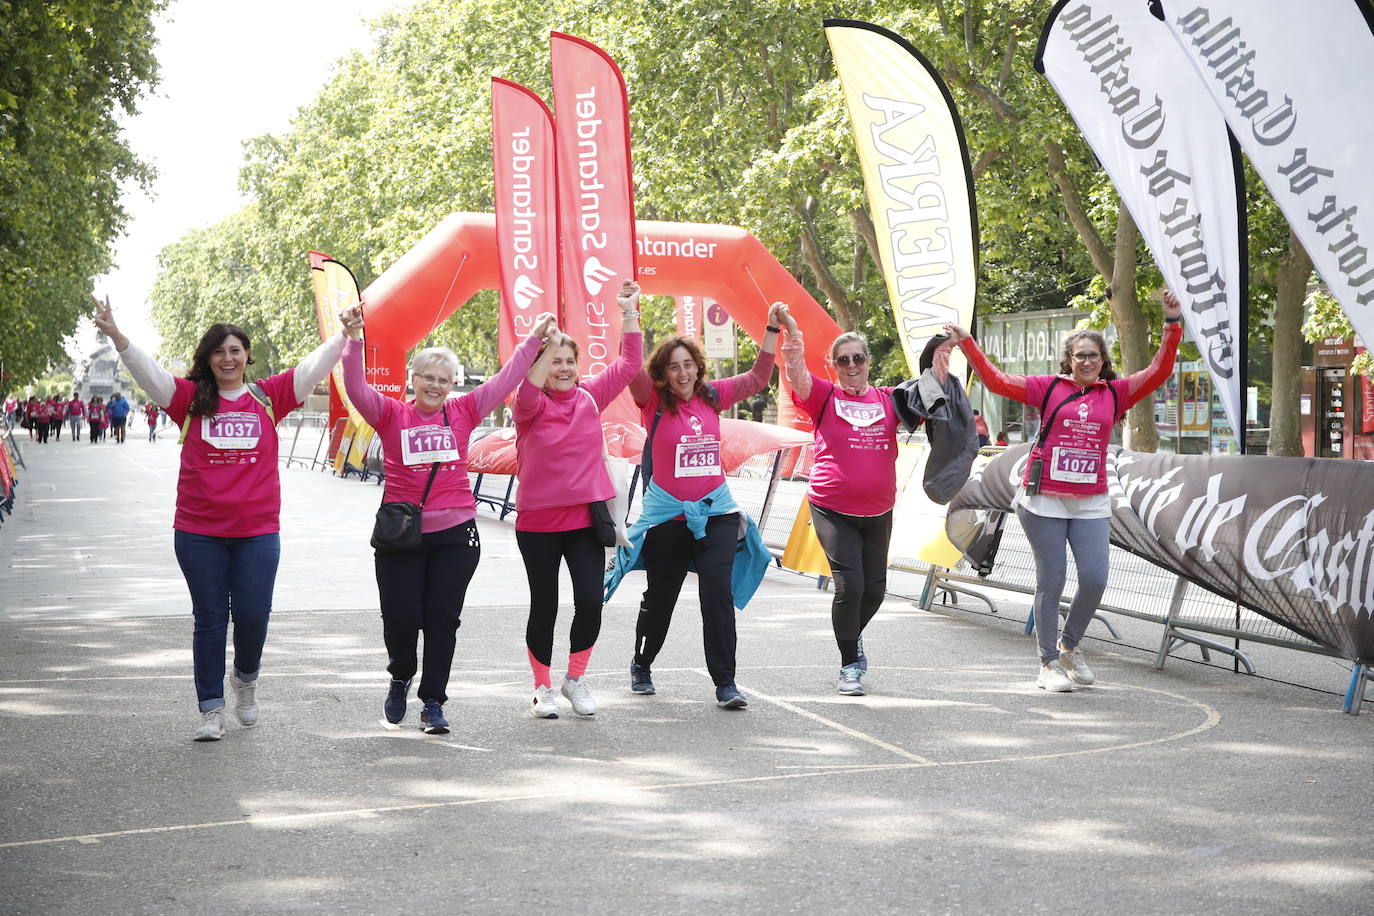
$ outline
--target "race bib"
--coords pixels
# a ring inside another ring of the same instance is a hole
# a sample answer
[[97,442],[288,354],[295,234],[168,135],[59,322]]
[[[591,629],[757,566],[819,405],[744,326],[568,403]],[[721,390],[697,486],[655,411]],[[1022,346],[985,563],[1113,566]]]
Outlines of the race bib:
[[1051,479],[1058,482],[1087,484],[1096,483],[1098,479],[1098,473],[1101,456],[1096,449],[1061,447],[1051,448],[1050,475]]
[[883,405],[879,403],[846,401],[836,397],[834,401],[836,415],[856,428],[862,428],[870,426],[884,418],[885,412]]
[[702,437],[685,439],[676,446],[675,465],[675,477],[682,478],[715,476],[721,474],[720,445],[718,439]]
[[403,463],[408,466],[441,462],[457,461],[459,457],[456,440],[451,428],[437,424],[426,425],[403,429],[401,435],[401,455]]
[[262,423],[260,415],[251,411],[229,411],[201,418],[201,436],[206,443],[215,448],[236,450],[253,449],[258,446],[262,433]]

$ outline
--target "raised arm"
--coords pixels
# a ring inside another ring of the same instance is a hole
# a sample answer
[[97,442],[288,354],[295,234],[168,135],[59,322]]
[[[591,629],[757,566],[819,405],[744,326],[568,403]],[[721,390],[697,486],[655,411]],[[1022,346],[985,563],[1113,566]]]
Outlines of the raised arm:
[[340,332],[318,346],[299,363],[293,377],[293,387],[296,400],[303,403],[319,382],[325,378],[339,360],[344,348],[346,339],[342,328]]
[[375,428],[379,426],[385,415],[387,398],[376,391],[366,381],[363,364],[363,319],[361,305],[340,311],[339,316],[346,341],[342,355],[345,390],[350,401],[367,423]]
[[583,387],[592,395],[599,409],[603,410],[638,375],[643,359],[643,341],[639,320],[639,307],[640,290],[638,284],[631,281],[625,281],[617,298],[622,314],[622,329],[619,357],[601,372],[583,382]]
[[785,374],[792,391],[798,400],[805,401],[809,398],[812,385],[812,377],[804,362],[805,346],[804,336],[786,305],[775,303],[775,307],[783,305],[779,317],[787,334],[781,348]]
[[1183,335],[1180,304],[1171,292],[1166,292],[1163,300],[1165,319],[1165,325],[1160,347],[1156,352],[1149,366],[1127,377],[1127,408],[1132,407],[1161,385],[1173,371],[1178,348]]
[[1027,381],[1025,376],[1005,373],[991,363],[973,338],[960,326],[949,324],[944,327],[944,331],[951,336],[951,343],[957,343],[968,359],[971,367],[990,392],[1028,404]]
[[538,318],[534,330],[513,352],[505,365],[479,386],[461,397],[459,401],[476,419],[489,413],[526,378],[536,360],[540,346],[544,340],[558,333],[554,316],[546,313]]
[[161,407],[165,408],[169,406],[175,393],[175,382],[171,373],[159,365],[145,352],[133,344],[119,329],[109,306],[101,305],[97,309],[93,322],[111,341],[124,364],[137,384]]

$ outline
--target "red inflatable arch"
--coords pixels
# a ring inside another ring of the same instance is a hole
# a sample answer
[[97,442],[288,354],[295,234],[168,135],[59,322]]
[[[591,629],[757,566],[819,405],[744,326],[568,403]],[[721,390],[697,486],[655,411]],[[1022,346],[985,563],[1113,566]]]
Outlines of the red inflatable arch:
[[[759,241],[743,229],[724,225],[635,221],[639,282],[644,294],[705,296],[720,302],[745,332],[758,341],[764,333],[768,308],[773,301],[785,301],[808,340],[807,363],[813,373],[828,375],[825,358],[830,342],[842,329]],[[406,352],[480,290],[499,287],[494,214],[458,213],[448,216],[362,293],[367,329],[367,371],[371,382],[379,391],[401,399],[406,395]],[[798,428],[809,428],[809,422],[796,415],[789,398],[780,398],[778,422]]]

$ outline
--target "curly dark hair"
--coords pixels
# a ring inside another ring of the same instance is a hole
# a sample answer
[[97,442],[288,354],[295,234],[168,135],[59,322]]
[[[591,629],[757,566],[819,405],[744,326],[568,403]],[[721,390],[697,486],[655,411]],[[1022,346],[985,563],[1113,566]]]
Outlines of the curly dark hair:
[[1061,351],[1060,371],[1062,375],[1072,376],[1073,372],[1071,355],[1076,343],[1081,340],[1091,340],[1101,355],[1099,379],[1106,381],[1118,379],[1112,363],[1110,350],[1103,335],[1096,330],[1079,330],[1071,333],[1065,337]]
[[692,339],[679,336],[671,336],[660,342],[651,353],[646,365],[646,370],[657,392],[662,410],[676,413],[681,402],[671,391],[666,375],[667,364],[671,361],[675,350],[679,347],[685,347],[698,368],[693,395],[698,396],[718,413],[720,409],[711,387],[706,382],[706,359],[700,346]]
[[219,396],[218,387],[210,361],[211,354],[230,336],[237,337],[248,354],[247,365],[254,365],[251,353],[251,342],[247,334],[238,326],[227,323],[218,323],[211,326],[202,337],[193,353],[191,369],[185,377],[196,384],[196,390],[188,410],[189,416],[211,416],[216,412]]

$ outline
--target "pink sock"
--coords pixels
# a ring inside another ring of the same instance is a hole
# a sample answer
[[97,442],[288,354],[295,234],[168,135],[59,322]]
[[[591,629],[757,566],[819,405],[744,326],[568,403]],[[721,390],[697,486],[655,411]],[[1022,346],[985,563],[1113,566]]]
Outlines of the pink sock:
[[535,685],[536,688],[551,686],[551,679],[550,666],[539,661],[527,647],[527,653],[532,671]]
[[579,678],[584,674],[589,662],[592,651],[590,647],[586,649],[575,653],[570,653],[569,659],[567,676],[570,678]]

